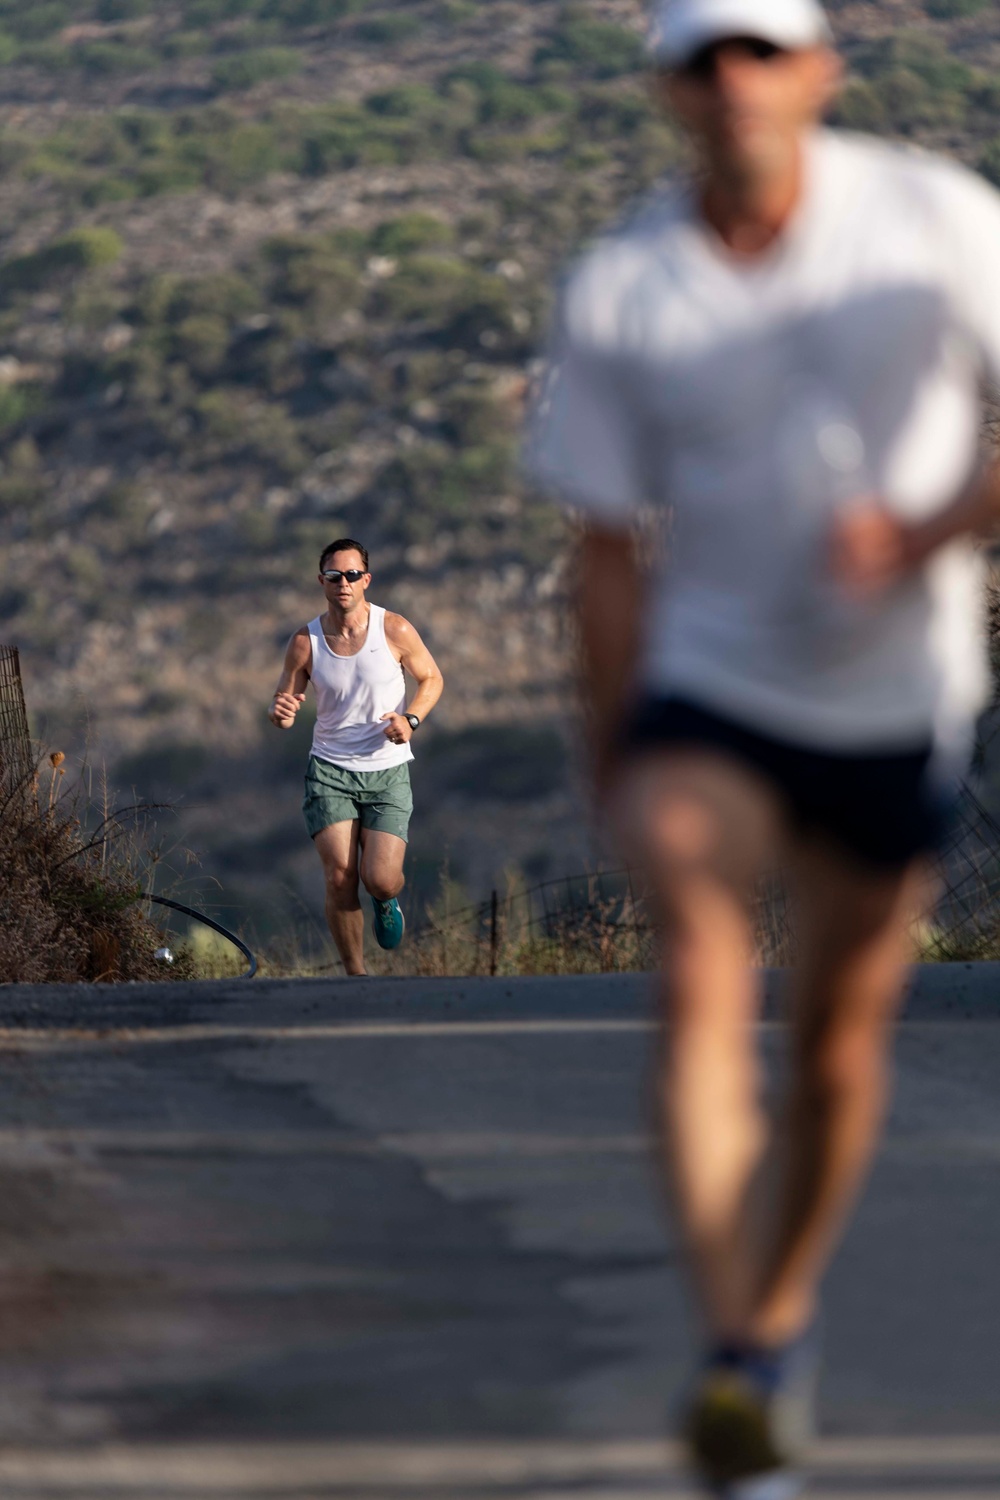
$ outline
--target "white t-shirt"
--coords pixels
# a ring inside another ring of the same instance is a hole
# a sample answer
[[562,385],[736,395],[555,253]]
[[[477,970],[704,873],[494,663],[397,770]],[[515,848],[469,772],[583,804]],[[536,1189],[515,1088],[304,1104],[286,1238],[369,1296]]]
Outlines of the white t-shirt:
[[754,260],[736,259],[699,216],[690,186],[670,187],[621,230],[600,241],[573,270],[562,299],[550,373],[536,406],[526,460],[534,478],[584,515],[610,527],[629,526],[652,505],[670,511],[665,562],[657,566],[643,652],[641,687],[655,696],[680,695],[793,743],[834,751],[905,750],[936,739],[942,750],[961,751],[987,690],[979,569],[971,541],[959,539],[876,603],[852,606],[835,592],[827,565],[831,508],[873,489],[896,514],[915,519],[935,513],[954,499],[978,463],[981,378],[1000,379],[1000,195],[955,163],[878,141],[822,130],[808,140],[804,198],[776,246]]

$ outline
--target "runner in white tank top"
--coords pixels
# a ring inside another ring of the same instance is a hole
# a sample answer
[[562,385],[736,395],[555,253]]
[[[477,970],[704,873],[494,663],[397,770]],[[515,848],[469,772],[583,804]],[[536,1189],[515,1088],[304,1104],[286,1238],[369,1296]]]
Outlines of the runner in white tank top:
[[385,735],[385,714],[406,715],[405,679],[401,662],[387,643],[385,631],[386,609],[370,604],[366,639],[356,653],[346,656],[333,649],[324,630],[324,616],[319,616],[308,625],[311,651],[310,675],[317,699],[317,717],[311,755],[327,763],[362,772],[402,764],[414,759],[409,742],[395,743]]
[[[363,918],[358,883],[363,883],[374,903],[374,934],[381,948],[395,948],[403,938],[404,921],[397,897],[404,883],[403,866],[412,802],[409,781],[412,735],[437,702],[443,689],[443,677],[415,628],[403,618],[367,601],[366,590],[371,581],[366,548],[349,538],[327,546],[321,557],[319,578],[328,609],[292,636],[268,718],[278,728],[291,728],[311,680],[317,698],[317,717],[302,809],[322,862],[326,883],[326,916],[347,975],[364,976]],[[408,707],[406,695],[407,674],[417,689]]]

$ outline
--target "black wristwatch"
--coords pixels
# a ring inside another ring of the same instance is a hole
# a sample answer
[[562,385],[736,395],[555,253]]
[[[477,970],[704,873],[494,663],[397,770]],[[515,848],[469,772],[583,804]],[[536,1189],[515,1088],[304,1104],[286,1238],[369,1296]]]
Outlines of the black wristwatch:
[[405,713],[403,716],[411,726],[411,730],[415,732],[419,728],[421,721],[419,717],[411,713]]

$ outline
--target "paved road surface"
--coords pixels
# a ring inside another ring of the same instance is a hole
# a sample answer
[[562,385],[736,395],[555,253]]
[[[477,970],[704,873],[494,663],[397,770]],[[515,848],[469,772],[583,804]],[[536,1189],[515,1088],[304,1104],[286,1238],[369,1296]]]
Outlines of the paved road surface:
[[[665,1435],[668,1406],[690,1363],[691,1335],[672,1242],[651,1174],[642,1088],[649,1038],[647,983],[619,977],[587,980],[277,983],[0,991],[0,1224],[5,1252],[0,1280],[0,1495],[11,1500],[549,1500],[567,1496],[614,1500],[690,1494]],[[900,1041],[899,1089],[888,1144],[828,1292],[829,1356],[814,1493],[918,1500],[997,1500],[1000,1481],[1000,966],[922,970]],[[765,1045],[777,1053],[781,1031],[766,1024]]]

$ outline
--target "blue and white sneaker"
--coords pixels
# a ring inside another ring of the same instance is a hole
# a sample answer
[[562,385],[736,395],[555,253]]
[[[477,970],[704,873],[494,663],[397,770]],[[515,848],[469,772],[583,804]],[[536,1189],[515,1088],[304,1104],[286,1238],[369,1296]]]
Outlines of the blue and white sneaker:
[[813,1414],[818,1368],[818,1339],[814,1329],[787,1345],[774,1350],[727,1345],[712,1351],[696,1383],[683,1428],[693,1464],[709,1490],[724,1500],[793,1500],[804,1491],[806,1479],[799,1467],[813,1432]]
[[405,919],[401,908],[397,899],[379,900],[373,898],[373,934],[379,946],[386,950],[396,949],[402,941],[405,931]]

